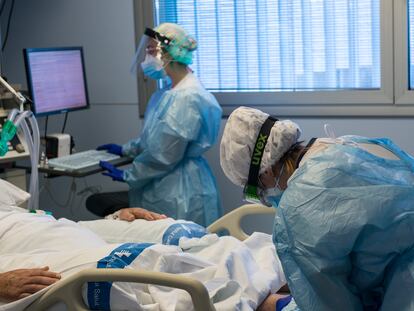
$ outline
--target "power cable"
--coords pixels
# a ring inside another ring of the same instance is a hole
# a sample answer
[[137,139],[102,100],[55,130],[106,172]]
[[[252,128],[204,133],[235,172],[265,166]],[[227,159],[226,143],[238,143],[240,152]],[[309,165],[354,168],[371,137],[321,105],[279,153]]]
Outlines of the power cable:
[[45,140],[47,135],[48,119],[48,116],[46,116],[45,123],[44,136]]
[[70,188],[67,199],[66,200],[64,203],[61,203],[57,201],[49,188],[49,184],[48,180],[47,183],[45,187],[45,189],[47,192],[52,201],[58,206],[64,208],[69,208],[69,210],[74,197],[76,193],[76,183],[74,179],[75,178],[72,178],[72,182]]
[[[12,16],[12,12],[13,14],[14,8],[15,0],[12,0],[12,1],[9,12],[8,20],[6,30],[4,41],[2,45],[1,51],[3,52],[7,43],[9,34],[10,27]],[[4,0],[3,0],[4,2],[6,1]]]
[[65,129],[68,116],[68,112],[66,112],[65,115],[64,123],[62,128],[62,132],[60,133],[64,133],[64,131]]
[[5,7],[6,1],[7,0],[3,0],[1,4],[0,10],[0,14],[1,16],[3,12]]

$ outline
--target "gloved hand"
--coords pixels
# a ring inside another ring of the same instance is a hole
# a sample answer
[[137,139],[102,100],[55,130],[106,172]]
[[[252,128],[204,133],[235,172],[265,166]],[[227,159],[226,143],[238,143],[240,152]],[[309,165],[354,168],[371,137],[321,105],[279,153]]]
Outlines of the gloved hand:
[[108,171],[109,172],[104,172],[103,175],[107,176],[112,177],[113,180],[117,181],[124,182],[123,174],[123,170],[118,169],[113,165],[106,161],[100,161],[99,164],[102,168]]
[[[276,304],[276,311],[280,311],[284,309],[285,307],[291,303],[293,297],[290,295],[284,297],[279,299]],[[296,305],[294,302],[293,300],[293,304]]]
[[115,144],[110,143],[112,144],[107,144],[101,145],[97,147],[97,150],[106,150],[110,153],[121,156],[123,155],[122,150],[122,146]]

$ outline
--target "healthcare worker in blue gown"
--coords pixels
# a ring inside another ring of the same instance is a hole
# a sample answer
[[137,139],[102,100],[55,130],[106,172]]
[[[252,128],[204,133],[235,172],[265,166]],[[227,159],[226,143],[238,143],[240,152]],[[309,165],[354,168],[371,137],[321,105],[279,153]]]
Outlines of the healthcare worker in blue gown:
[[[221,216],[222,212],[219,194],[213,174],[203,154],[217,142],[221,122],[222,110],[212,94],[205,90],[201,83],[188,67],[192,62],[193,53],[197,46],[196,40],[177,24],[165,23],[153,29],[147,28],[137,50],[136,62],[141,64],[144,75],[155,80],[163,79],[167,87],[154,93],[149,102],[145,115],[143,130],[139,138],[135,139],[124,145],[109,144],[97,147],[119,155],[126,155],[134,158],[132,166],[122,171],[103,161],[100,165],[107,170],[105,174],[118,181],[125,181],[129,186],[129,207],[140,207],[178,219],[190,220],[202,225],[208,225]],[[95,210],[99,208],[95,205]]]
[[[286,310],[330,310],[414,310],[414,159],[387,138],[374,139],[357,136],[344,136],[337,138],[328,130],[328,138],[311,139],[306,145],[298,142],[300,130],[292,121],[273,121],[267,114],[255,109],[240,107],[231,114],[226,125],[221,144],[221,164],[225,173],[235,184],[245,187],[246,198],[258,200],[277,209],[274,227],[274,242],[293,297]],[[261,164],[258,158],[261,153]]]

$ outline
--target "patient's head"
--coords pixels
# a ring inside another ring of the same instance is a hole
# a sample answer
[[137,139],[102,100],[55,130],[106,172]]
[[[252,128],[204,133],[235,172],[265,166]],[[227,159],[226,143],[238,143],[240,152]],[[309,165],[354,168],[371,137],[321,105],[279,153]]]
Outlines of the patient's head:
[[[259,110],[247,107],[239,107],[230,115],[225,127],[220,146],[220,160],[221,166],[226,176],[235,184],[242,187],[246,185],[248,180],[250,166],[253,155],[257,153],[257,146],[261,147],[258,138],[262,126],[268,118],[269,115]],[[290,167],[291,161],[286,161],[286,154],[296,145],[301,134],[301,130],[297,124],[289,120],[278,120],[273,125],[268,136],[267,142],[264,146],[262,159],[260,165],[259,175],[265,176],[272,175],[273,171],[280,169],[282,160]]]

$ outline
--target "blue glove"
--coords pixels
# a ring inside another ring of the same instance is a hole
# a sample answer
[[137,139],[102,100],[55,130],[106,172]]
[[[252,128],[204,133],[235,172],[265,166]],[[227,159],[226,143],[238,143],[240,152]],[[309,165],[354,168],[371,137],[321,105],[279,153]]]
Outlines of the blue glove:
[[105,144],[100,146],[99,147],[98,145],[97,150],[107,150],[109,153],[121,156],[123,155],[122,150],[122,146],[115,144]]
[[293,296],[289,295],[288,296],[281,298],[277,301],[276,306],[276,311],[280,311],[290,303],[292,299],[292,297]]
[[123,177],[123,170],[118,169],[113,165],[108,162],[104,161],[100,161],[99,164],[102,168],[109,171],[102,174],[106,176],[112,177],[113,180],[123,182],[125,181]]

